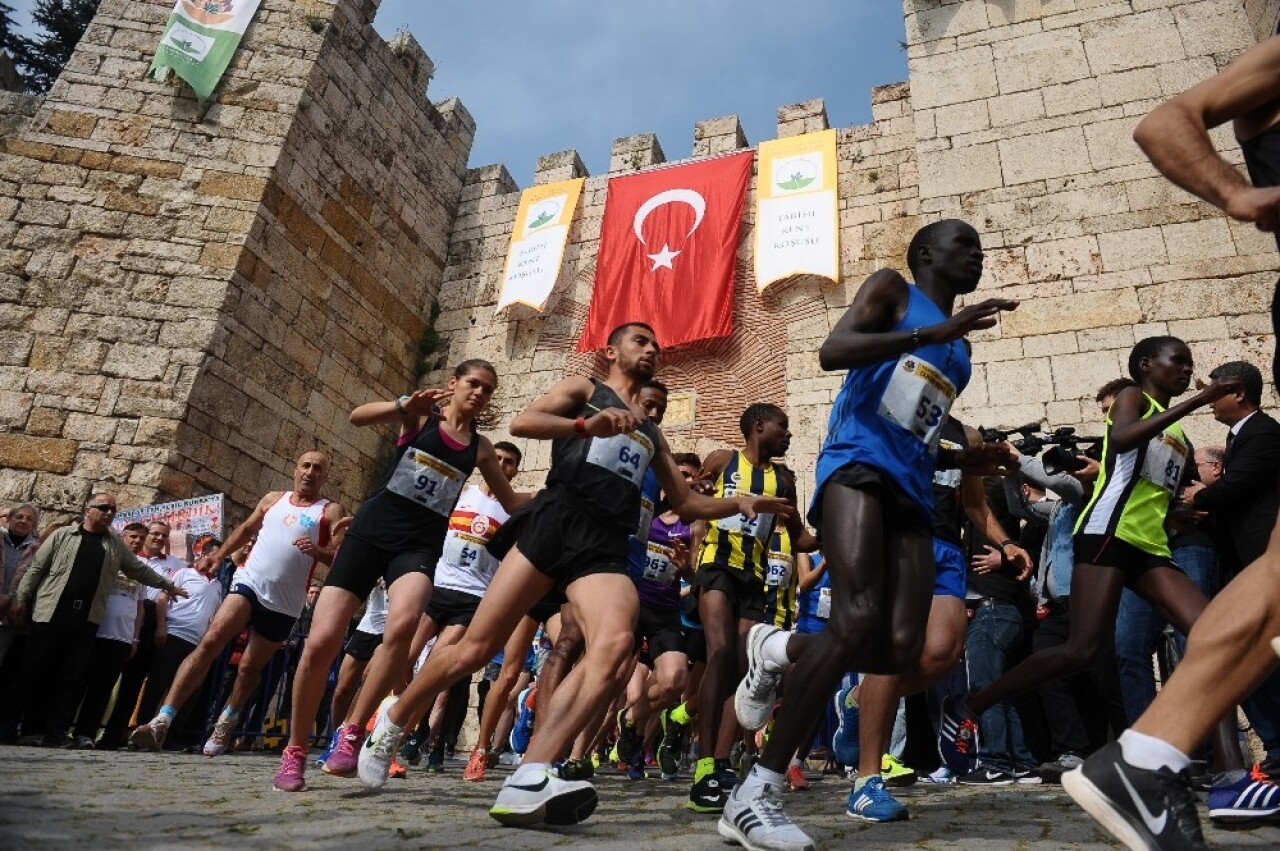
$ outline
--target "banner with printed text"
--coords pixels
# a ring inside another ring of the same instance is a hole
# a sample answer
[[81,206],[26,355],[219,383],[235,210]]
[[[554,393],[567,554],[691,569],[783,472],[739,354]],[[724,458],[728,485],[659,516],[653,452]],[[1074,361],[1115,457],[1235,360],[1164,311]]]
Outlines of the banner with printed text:
[[755,259],[755,270],[758,289],[762,291],[774,282],[799,274],[820,275],[836,281],[840,280],[836,143],[835,129],[764,142],[759,146]]
[[225,514],[225,498],[222,493],[119,511],[113,520],[112,528],[118,535],[128,523],[136,522],[147,523],[157,520],[165,522],[170,528],[170,537],[168,553],[189,563],[204,552],[205,548],[212,539],[222,540]]
[[176,0],[148,74],[161,80],[171,71],[191,85],[201,103],[208,99],[231,60],[248,26],[262,0]]
[[503,275],[500,294],[495,312],[516,303],[523,303],[541,312],[558,278],[570,228],[584,181],[583,177],[528,188],[522,192]]

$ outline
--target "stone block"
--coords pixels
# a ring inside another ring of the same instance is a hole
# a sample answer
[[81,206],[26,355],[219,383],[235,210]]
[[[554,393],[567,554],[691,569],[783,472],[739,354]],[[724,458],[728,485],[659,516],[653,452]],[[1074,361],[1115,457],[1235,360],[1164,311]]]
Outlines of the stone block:
[[1095,238],[1091,236],[1031,243],[1026,250],[1028,276],[1031,281],[1054,280],[1098,273],[1101,269],[1101,260]]
[[1165,8],[1083,23],[1080,32],[1092,73],[1100,75],[1146,66],[1153,66],[1187,56],[1171,13]]
[[1057,116],[1089,111],[1101,107],[1103,103],[1103,94],[1099,81],[1095,78],[1090,77],[1071,82],[1047,87],[1041,92],[1044,104],[1043,114],[1049,116]]
[[1223,4],[1211,1],[1195,2],[1174,7],[1172,13],[1188,56],[1234,55],[1247,49],[1255,44],[1255,36],[1242,4]]
[[205,171],[196,190],[199,195],[248,201],[257,201],[261,199],[267,183],[266,179],[257,176],[216,171]]
[[1038,89],[1088,78],[1090,71],[1083,47],[1076,33],[1071,31],[1052,31],[1031,34],[993,43],[992,48],[1001,94]]
[[987,14],[987,3],[963,3],[933,8],[924,8],[917,11],[908,11],[906,15],[906,30],[908,42],[916,44],[943,38],[950,38],[987,29],[989,25]]
[[32,436],[55,437],[61,436],[63,425],[69,414],[67,410],[51,408],[34,407],[31,411],[26,424],[26,432]]
[[1158,226],[1131,230],[1099,234],[1097,238],[1104,271],[1111,272],[1133,269],[1166,262],[1168,258],[1162,230]]
[[1137,123],[1136,119],[1127,117],[1108,121],[1087,124],[1084,129],[1089,151],[1089,158],[1095,169],[1101,170],[1139,163],[1145,163],[1146,159],[1141,150],[1132,139],[1132,134]]
[[999,93],[991,47],[983,45],[963,50],[917,58],[910,62],[912,103],[917,110],[989,98]]
[[1217,257],[1228,257],[1236,253],[1230,229],[1225,218],[1221,216],[1182,223],[1166,225],[1161,228],[1166,246],[1170,263],[1199,260]]
[[1128,351],[1114,350],[1106,350],[1074,354],[1063,354],[1052,359],[1053,384],[1054,398],[1058,400],[1085,399],[1092,400],[1099,387],[1112,380],[1126,374],[1125,363]]
[[1133,291],[1120,290],[1108,292],[1078,293],[1068,296],[1031,299],[1023,302],[1016,311],[1001,316],[1001,325],[1005,336],[1030,336],[1139,322],[1143,317],[1137,294]]
[[108,375],[138,380],[156,380],[164,377],[169,361],[169,350],[161,347],[141,345],[120,342],[113,345],[108,353],[103,366],[103,372]]
[[21,433],[8,433],[0,432],[0,459],[4,459],[2,466],[7,468],[67,474],[71,470],[78,446],[74,440],[39,437]]
[[1023,358],[1018,360],[994,362],[986,365],[988,393],[992,400],[1018,401],[1048,399],[1052,383],[1051,358]]
[[959,194],[995,188],[1002,185],[1001,168],[1001,155],[996,144],[984,144],[953,149],[933,151],[919,156],[920,180],[920,193],[928,198],[944,194]]
[[32,407],[34,395],[29,393],[23,393],[5,390],[0,390],[0,426],[16,430],[22,429],[28,420]]
[[1075,332],[1067,332],[1030,336],[1022,338],[1023,352],[1029,357],[1043,357],[1078,352],[1077,336]]
[[1061,177],[1088,172],[1091,168],[1083,130],[1077,127],[1070,127],[1057,130],[1005,139],[997,143],[1005,186],[1050,178]]

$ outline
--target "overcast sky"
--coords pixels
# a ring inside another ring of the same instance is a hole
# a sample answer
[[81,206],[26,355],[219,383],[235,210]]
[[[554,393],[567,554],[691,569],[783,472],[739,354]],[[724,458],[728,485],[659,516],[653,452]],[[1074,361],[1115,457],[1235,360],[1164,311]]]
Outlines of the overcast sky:
[[[437,64],[429,95],[433,101],[457,95],[479,125],[470,164],[504,163],[521,186],[530,184],[537,156],[575,147],[592,173],[606,172],[613,138],[654,131],[669,160],[690,155],[695,121],[738,113],[751,144],[774,137],[778,106],[819,97],[825,98],[832,126],[847,126],[870,121],[869,88],[907,78],[901,3],[877,0],[653,0],[637,5],[606,0],[546,0],[536,3],[509,0],[383,0],[374,26],[388,38],[401,28],[410,30]],[[8,0],[24,25],[34,0]]]

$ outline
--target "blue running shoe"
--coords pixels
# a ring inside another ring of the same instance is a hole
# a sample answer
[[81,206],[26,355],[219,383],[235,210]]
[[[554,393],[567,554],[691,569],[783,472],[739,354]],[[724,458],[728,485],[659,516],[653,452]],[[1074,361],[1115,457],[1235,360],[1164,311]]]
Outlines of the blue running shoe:
[[1235,772],[1230,772],[1217,778],[1208,795],[1209,816],[1213,822],[1223,824],[1238,824],[1274,820],[1280,810],[1280,785],[1275,784],[1255,766],[1252,772],[1239,772],[1239,778],[1233,782],[1226,782],[1226,778]]
[[337,745],[340,732],[340,729],[333,731],[328,745],[324,751],[315,759],[315,765],[322,767],[325,763]]
[[909,819],[909,813],[907,807],[895,799],[887,789],[881,777],[875,776],[869,778],[859,791],[850,791],[847,800],[847,815],[852,818],[875,823],[889,822]]
[[853,697],[853,686],[839,689],[834,700],[838,723],[833,739],[833,755],[837,763],[843,766],[857,768],[860,754],[859,743],[859,708]]
[[517,701],[519,713],[510,735],[510,743],[513,751],[519,754],[525,754],[532,736],[534,721],[534,712],[533,703],[531,699],[533,687],[529,686],[520,692]]
[[938,738],[939,756],[957,777],[976,770],[979,747],[979,729],[976,718],[964,697],[952,695],[943,699],[941,707],[941,720]]

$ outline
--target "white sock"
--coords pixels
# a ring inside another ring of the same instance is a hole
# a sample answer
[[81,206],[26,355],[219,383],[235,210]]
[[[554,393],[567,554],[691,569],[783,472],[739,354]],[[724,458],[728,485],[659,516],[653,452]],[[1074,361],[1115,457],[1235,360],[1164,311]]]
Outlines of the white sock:
[[1137,768],[1154,771],[1164,767],[1177,773],[1188,767],[1191,761],[1189,757],[1170,744],[1160,739],[1130,729],[1123,732],[1118,740],[1125,761]]
[[522,782],[530,777],[531,775],[541,771],[545,771],[550,767],[544,763],[530,763],[522,763],[511,776],[510,782]]
[[772,785],[780,788],[784,782],[784,775],[768,769],[757,763],[741,783],[739,789],[739,799],[746,798],[758,797],[766,785]]
[[787,647],[792,633],[784,630],[779,630],[771,635],[762,643],[761,650],[763,659],[780,670],[792,661],[787,654]]

